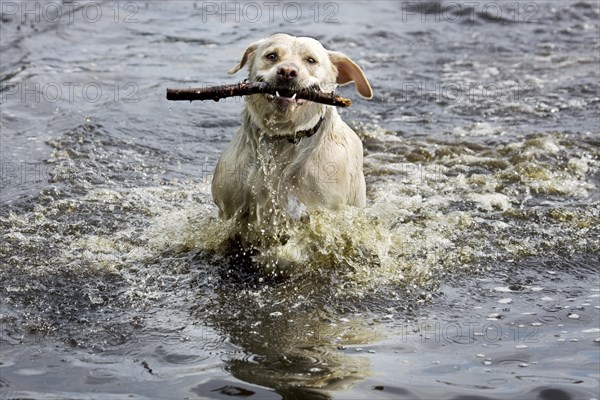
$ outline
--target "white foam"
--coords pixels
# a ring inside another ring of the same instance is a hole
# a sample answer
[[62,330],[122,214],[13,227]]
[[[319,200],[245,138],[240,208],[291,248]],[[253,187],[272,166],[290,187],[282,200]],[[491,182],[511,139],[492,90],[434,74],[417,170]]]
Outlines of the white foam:
[[472,193],[468,195],[468,199],[477,203],[479,208],[488,211],[497,210],[504,211],[511,208],[510,202],[508,196],[498,193],[486,193],[482,194],[478,193]]

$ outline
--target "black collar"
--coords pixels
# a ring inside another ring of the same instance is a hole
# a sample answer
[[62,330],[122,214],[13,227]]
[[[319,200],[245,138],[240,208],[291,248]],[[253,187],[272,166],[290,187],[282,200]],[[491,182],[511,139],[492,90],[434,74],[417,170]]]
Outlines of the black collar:
[[303,137],[304,138],[308,138],[314,135],[319,129],[324,120],[324,116],[322,116],[319,120],[316,125],[309,129],[308,130],[298,131],[292,136],[288,136],[286,137],[289,142],[294,144],[297,145]]

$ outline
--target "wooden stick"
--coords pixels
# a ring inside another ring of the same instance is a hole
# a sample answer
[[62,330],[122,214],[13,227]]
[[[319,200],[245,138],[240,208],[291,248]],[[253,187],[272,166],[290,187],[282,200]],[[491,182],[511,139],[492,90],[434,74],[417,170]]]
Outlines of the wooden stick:
[[203,88],[173,89],[167,89],[167,100],[179,101],[208,100],[218,101],[222,98],[258,94],[267,94],[276,95],[276,92],[286,97],[291,97],[294,93],[298,99],[303,99],[328,105],[343,107],[347,107],[351,105],[351,101],[333,93],[327,93],[315,90],[304,89],[296,91],[293,91],[288,88],[279,88],[263,82],[243,82],[229,85],[221,85]]

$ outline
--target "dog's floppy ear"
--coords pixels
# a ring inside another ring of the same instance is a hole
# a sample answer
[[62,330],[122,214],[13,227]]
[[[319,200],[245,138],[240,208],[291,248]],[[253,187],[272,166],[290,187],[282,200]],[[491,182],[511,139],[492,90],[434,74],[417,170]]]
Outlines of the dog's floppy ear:
[[342,85],[349,83],[354,82],[356,89],[360,95],[368,99],[372,98],[373,94],[370,85],[363,72],[352,60],[342,53],[334,51],[328,51],[329,58],[337,70],[337,78],[336,83]]
[[235,66],[228,71],[229,74],[234,74],[244,67],[243,66],[247,63],[247,62],[250,57],[251,57],[258,47],[263,40],[261,40],[251,44],[245,51],[240,62]]

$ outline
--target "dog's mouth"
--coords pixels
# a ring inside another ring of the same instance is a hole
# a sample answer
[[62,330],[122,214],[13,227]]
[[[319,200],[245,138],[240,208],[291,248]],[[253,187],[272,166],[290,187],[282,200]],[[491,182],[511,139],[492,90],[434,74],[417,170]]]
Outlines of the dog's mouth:
[[269,94],[265,95],[268,101],[273,102],[275,102],[281,104],[291,104],[300,105],[304,104],[307,100],[297,98],[295,93],[288,97],[289,96],[281,94],[277,90],[275,95]]
[[[280,90],[276,90],[274,94],[262,94],[269,102],[285,108],[289,106],[296,105],[298,106],[310,101],[309,100],[297,98],[297,92],[303,90],[315,90],[319,92],[320,88],[318,84],[314,84],[307,87],[300,87],[296,85],[281,85],[277,83],[273,83],[273,86],[281,88]],[[265,82],[262,76],[256,76],[254,80],[257,82]]]

